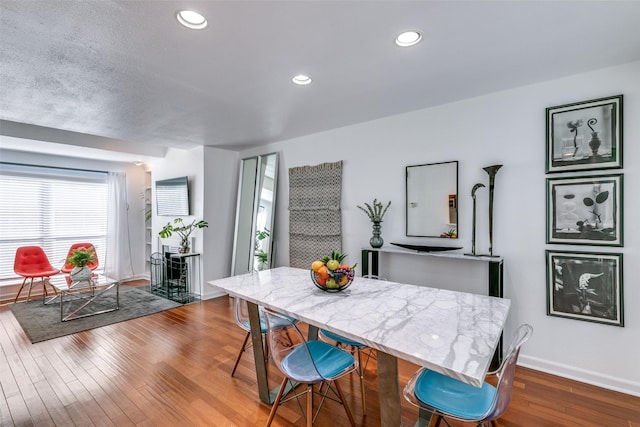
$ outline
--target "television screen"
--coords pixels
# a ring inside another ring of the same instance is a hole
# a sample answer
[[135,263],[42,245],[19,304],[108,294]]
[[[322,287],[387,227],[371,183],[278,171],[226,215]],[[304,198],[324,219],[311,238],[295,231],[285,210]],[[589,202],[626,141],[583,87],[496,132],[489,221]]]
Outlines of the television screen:
[[189,203],[188,180],[186,176],[176,178],[156,181],[156,189],[157,215],[162,216],[189,216]]

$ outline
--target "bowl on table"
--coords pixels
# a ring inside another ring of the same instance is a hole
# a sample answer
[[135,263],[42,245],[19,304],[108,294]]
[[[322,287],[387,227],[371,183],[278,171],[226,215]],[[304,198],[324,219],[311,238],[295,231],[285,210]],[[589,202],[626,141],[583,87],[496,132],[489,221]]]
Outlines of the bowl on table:
[[340,292],[348,288],[353,281],[354,276],[353,271],[341,271],[337,270],[333,271],[329,270],[321,272],[316,272],[310,269],[310,274],[312,281],[317,288],[327,292]]

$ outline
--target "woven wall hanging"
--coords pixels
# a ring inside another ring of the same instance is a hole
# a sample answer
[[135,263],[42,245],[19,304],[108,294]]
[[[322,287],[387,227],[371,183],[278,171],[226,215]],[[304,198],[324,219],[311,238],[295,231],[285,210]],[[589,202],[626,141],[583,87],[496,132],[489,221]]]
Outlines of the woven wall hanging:
[[310,268],[311,263],[334,250],[341,252],[341,206],[342,160],[334,163],[325,163],[314,166],[293,167],[289,169],[289,209],[290,213],[289,234],[290,239],[289,246],[289,263],[290,267]]

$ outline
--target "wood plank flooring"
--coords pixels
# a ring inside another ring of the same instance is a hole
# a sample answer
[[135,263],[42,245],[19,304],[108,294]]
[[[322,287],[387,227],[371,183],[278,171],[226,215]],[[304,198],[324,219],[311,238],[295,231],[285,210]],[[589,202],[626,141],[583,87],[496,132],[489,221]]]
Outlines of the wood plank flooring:
[[[234,322],[232,301],[226,297],[194,303],[168,311],[32,345],[7,306],[0,308],[0,426],[261,426],[266,422],[270,407],[260,402],[257,393],[251,351],[244,355],[234,378],[229,375],[243,338],[243,332]],[[622,394],[523,368],[518,368],[514,395],[510,408],[498,424],[505,427],[548,426],[640,427],[640,398]],[[375,360],[367,367],[367,415],[363,414],[360,405],[360,388],[356,377],[344,379],[342,383],[358,426],[380,426]],[[343,408],[330,401],[321,411],[315,425],[336,427],[349,425]],[[274,426],[304,426],[304,421],[294,400],[278,409]],[[412,427],[417,417],[417,411],[402,399],[403,424]],[[399,365],[401,387],[418,367],[401,361]],[[270,365],[270,382],[274,387],[282,379],[274,365]],[[450,422],[453,427],[463,423]]]

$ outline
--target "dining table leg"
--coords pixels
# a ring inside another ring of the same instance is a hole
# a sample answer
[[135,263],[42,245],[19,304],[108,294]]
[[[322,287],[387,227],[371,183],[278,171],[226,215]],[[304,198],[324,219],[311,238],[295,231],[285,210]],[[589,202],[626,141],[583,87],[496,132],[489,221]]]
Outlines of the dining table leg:
[[317,340],[318,338],[319,328],[315,326],[311,325],[309,325],[308,330],[308,340]]
[[268,404],[272,404],[272,399],[268,384],[267,367],[267,363],[265,359],[263,339],[260,321],[258,306],[254,303],[247,301],[247,304],[253,349],[259,395],[261,401]]
[[378,376],[379,390],[381,427],[395,427],[402,426],[401,409],[401,395],[399,383],[397,358],[394,356],[381,351],[377,351]]

